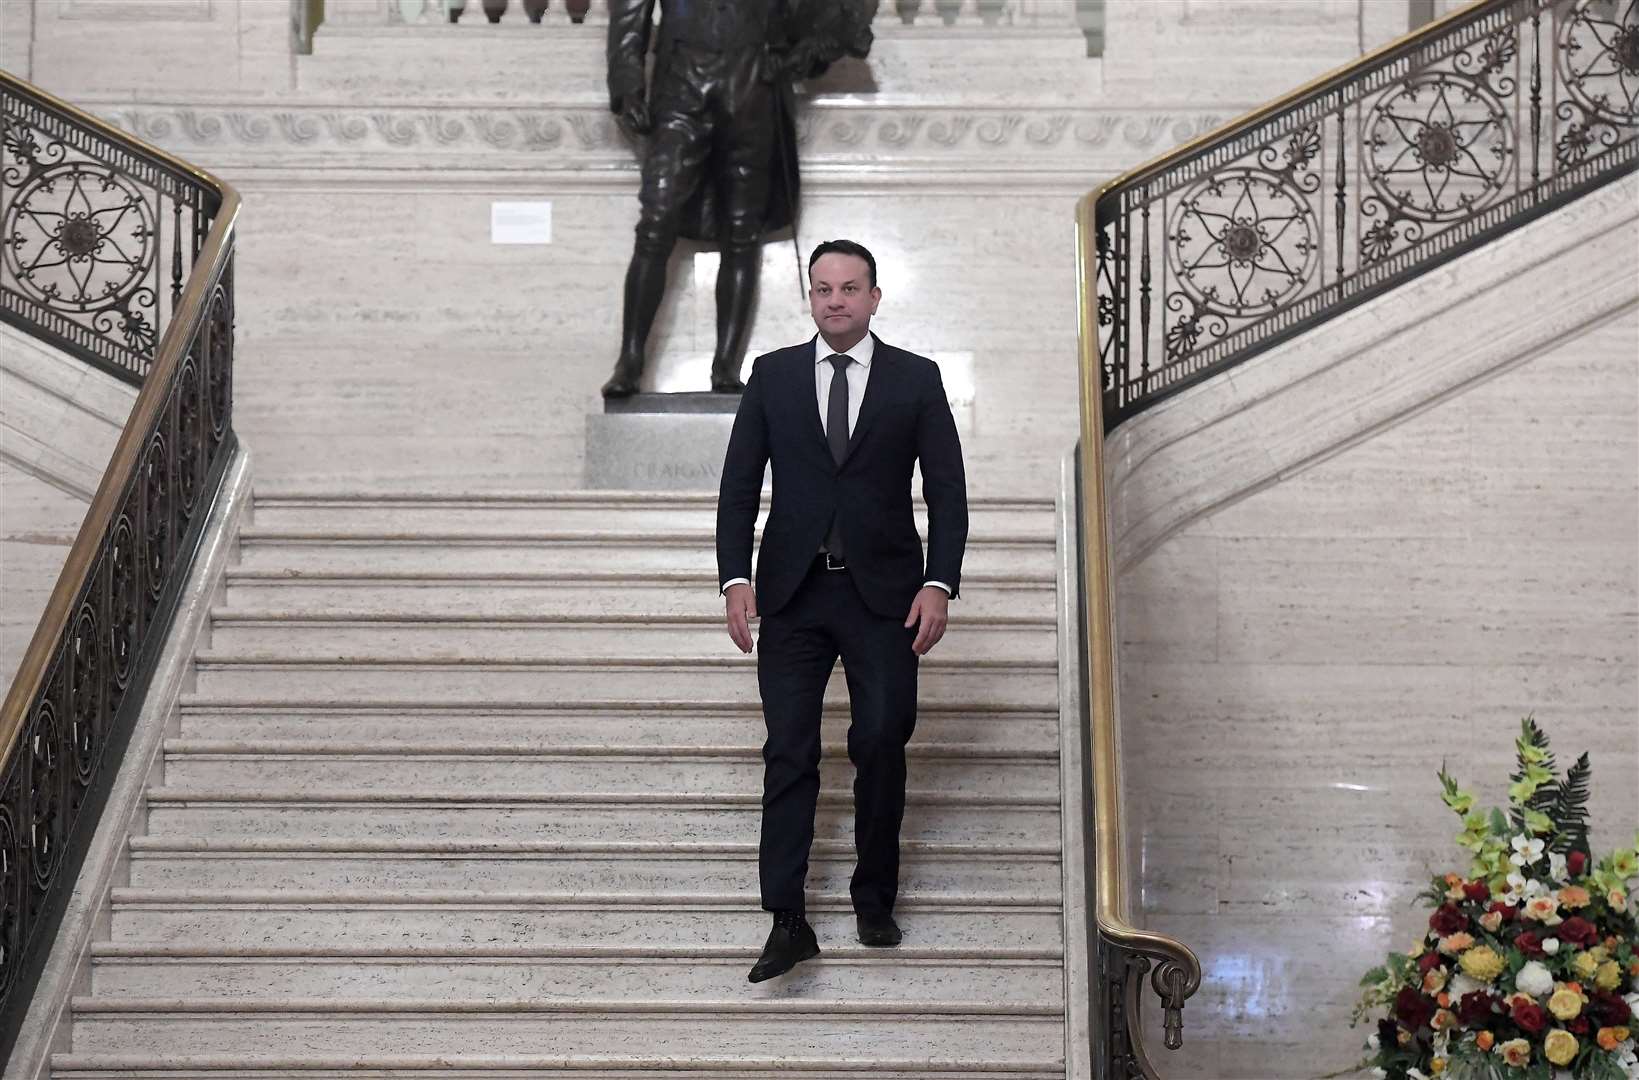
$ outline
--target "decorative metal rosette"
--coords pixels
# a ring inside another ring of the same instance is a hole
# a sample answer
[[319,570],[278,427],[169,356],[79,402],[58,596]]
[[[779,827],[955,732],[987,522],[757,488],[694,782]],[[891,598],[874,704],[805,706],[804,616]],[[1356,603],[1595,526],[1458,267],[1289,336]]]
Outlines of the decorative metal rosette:
[[1639,0],[1579,0],[1560,24],[1558,57],[1566,90],[1591,117],[1624,127],[1639,124]]
[[1383,95],[1371,109],[1363,131],[1364,167],[1369,184],[1398,215],[1426,222],[1449,221],[1469,216],[1500,196],[1516,154],[1516,128],[1502,101],[1479,80],[1448,72],[1430,72],[1410,77]]
[[61,836],[65,825],[60,795],[60,733],[55,702],[61,698],[61,671],[53,682],[53,692],[38,703],[32,714],[24,736],[25,776],[25,804],[29,834],[27,842],[33,874],[33,887],[42,892],[50,886],[60,863]]
[[152,209],[133,180],[86,161],[52,164],[31,172],[10,197],[0,228],[9,278],[33,301],[66,315],[83,315],[122,308],[132,317],[132,306],[152,307],[152,303],[132,304],[156,258],[156,230]]
[[1239,318],[1272,312],[1303,290],[1318,269],[1318,222],[1306,196],[1285,176],[1253,167],[1239,166],[1225,169],[1201,180],[1186,191],[1171,214],[1166,239],[1168,258],[1178,287],[1190,298],[1197,312]]

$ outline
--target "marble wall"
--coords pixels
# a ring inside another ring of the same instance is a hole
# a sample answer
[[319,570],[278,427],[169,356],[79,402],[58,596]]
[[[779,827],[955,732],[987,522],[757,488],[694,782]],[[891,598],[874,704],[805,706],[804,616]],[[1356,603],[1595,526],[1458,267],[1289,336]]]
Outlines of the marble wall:
[[[387,26],[382,3],[340,4],[314,39],[312,56],[291,56],[286,0],[5,0],[5,61],[49,88],[226,177],[246,193],[240,251],[238,418],[266,483],[303,486],[533,488],[579,484],[584,424],[616,349],[619,287],[634,221],[635,151],[612,126],[602,94],[600,27]],[[884,24],[869,62],[843,65],[806,90],[802,127],[805,196],[801,242],[848,235],[872,245],[884,268],[883,337],[946,362],[972,400],[962,419],[975,490],[1051,492],[1059,453],[1075,437],[1073,203],[1086,189],[1406,29],[1405,0],[1109,0],[1105,56],[1090,60],[1072,17],[999,27]],[[682,249],[674,261],[673,293],[653,341],[658,379],[667,389],[701,381],[712,334],[712,254]],[[770,244],[753,352],[810,334],[790,245]],[[489,205],[504,198],[551,201],[555,229],[551,245],[509,248],[489,242]]]
[[1464,867],[1434,774],[1443,761],[1488,804],[1503,802],[1518,721],[1531,712],[1550,734],[1562,765],[1589,749],[1595,766],[1591,822],[1596,849],[1631,840],[1639,815],[1634,763],[1639,760],[1639,309],[1630,306],[1613,318],[1378,435],[1182,528],[1129,571],[1120,583],[1125,760],[1139,846],[1142,922],[1195,946],[1205,963],[1206,985],[1188,1009],[1185,1049],[1160,1053],[1166,1077],[1262,1080],[1317,1077],[1356,1062],[1366,1031],[1346,1024],[1360,973],[1419,935],[1426,914],[1411,901],[1430,875]]

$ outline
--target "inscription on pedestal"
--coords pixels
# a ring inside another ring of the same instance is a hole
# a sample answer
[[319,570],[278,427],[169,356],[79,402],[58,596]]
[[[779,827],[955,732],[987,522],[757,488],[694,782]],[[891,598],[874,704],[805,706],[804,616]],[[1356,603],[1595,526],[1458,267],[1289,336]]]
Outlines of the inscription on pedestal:
[[587,488],[622,490],[717,490],[726,447],[734,418],[732,413],[701,414],[665,413],[618,413],[587,416],[584,482]]

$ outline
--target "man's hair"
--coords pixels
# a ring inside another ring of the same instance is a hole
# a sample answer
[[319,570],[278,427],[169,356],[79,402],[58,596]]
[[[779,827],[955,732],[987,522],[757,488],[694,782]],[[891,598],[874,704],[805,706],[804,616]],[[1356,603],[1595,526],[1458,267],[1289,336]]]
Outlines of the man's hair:
[[870,287],[875,288],[877,284],[877,268],[875,259],[869,250],[859,243],[844,239],[836,239],[823,242],[815,247],[808,262],[810,281],[814,264],[825,254],[836,253],[848,255],[860,258],[867,264],[869,271]]

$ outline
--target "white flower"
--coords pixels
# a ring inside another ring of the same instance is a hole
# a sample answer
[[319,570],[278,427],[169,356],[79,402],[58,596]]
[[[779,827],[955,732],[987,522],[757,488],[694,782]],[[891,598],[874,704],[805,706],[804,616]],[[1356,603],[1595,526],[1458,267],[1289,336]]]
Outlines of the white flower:
[[1380,1038],[1375,1032],[1367,1038],[1367,1049],[1376,1050],[1380,1049]]
[[1385,1070],[1379,1067],[1373,1067],[1371,1070],[1371,1076],[1376,1080],[1383,1080],[1387,1075]]
[[1532,837],[1527,834],[1522,834],[1513,838],[1511,842],[1514,854],[1510,856],[1510,863],[1515,866],[1520,867],[1537,862],[1542,856],[1545,846],[1544,842],[1541,838]]
[[1568,870],[1566,856],[1556,852],[1549,855],[1550,873],[1551,879],[1557,882],[1565,882],[1568,877]]
[[1541,947],[1547,955],[1555,955],[1559,951],[1560,945],[1560,940],[1554,937],[1545,938],[1541,943]]
[[1552,975],[1544,965],[1532,959],[1522,967],[1516,977],[1516,986],[1520,991],[1536,997],[1541,997],[1553,992],[1554,980]]
[[1485,989],[1485,985],[1458,970],[1452,977],[1447,990],[1453,1000],[1459,1000],[1466,994],[1480,990]]
[[1639,992],[1635,992],[1627,995],[1624,999],[1630,1010],[1631,1015],[1639,1016]]
[[1536,897],[1548,895],[1552,892],[1545,883],[1534,879],[1530,879],[1525,882],[1523,893],[1524,899],[1528,901]]

